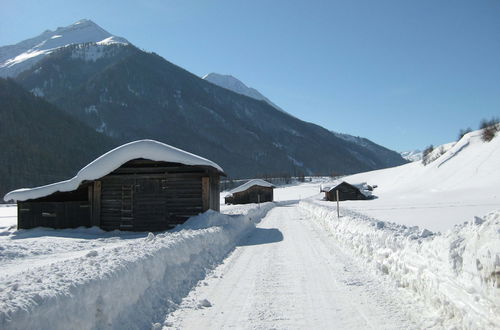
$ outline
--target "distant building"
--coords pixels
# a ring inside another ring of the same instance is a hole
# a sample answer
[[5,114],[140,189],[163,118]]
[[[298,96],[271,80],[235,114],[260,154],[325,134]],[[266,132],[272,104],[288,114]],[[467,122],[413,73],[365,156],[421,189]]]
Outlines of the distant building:
[[337,190],[339,194],[339,201],[352,200],[364,200],[373,198],[372,193],[373,188],[365,183],[359,184],[351,184],[344,181],[340,181],[328,186],[322,186],[320,190],[321,192],[325,192],[325,199],[329,201],[337,201]]
[[266,181],[259,179],[254,179],[230,191],[225,197],[225,204],[241,204],[256,203],[269,202],[273,201],[273,190],[275,187],[274,185]]
[[211,161],[187,152],[153,140],[141,140],[126,144],[112,150],[98,158],[85,167],[72,179],[36,188],[16,190],[7,194],[3,199],[18,201],[18,228],[31,228],[39,226],[55,228],[72,228],[82,226],[97,226],[106,230],[153,231],[163,231],[183,222],[188,218],[210,209],[219,211],[219,184],[221,175],[225,176],[221,167]]

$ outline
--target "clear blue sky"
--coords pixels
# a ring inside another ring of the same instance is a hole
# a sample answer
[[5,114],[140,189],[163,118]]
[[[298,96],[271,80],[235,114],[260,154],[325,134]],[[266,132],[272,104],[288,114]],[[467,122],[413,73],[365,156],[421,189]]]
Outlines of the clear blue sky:
[[398,151],[440,144],[454,140],[460,128],[477,128],[480,119],[500,115],[500,0],[463,1],[459,0],[323,1],[207,0],[79,1],[0,1],[0,45],[12,44],[39,34],[45,30],[68,25],[82,18],[89,18],[111,33],[126,38],[140,48],[158,53],[168,60],[200,76],[210,72],[231,74],[250,86],[256,88],[285,110],[301,119],[319,124],[329,129],[369,138],[378,143]]

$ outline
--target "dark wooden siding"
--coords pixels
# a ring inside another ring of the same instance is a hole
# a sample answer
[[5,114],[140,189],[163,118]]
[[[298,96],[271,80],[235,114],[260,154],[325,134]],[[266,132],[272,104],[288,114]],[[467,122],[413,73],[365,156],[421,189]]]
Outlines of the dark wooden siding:
[[38,199],[18,202],[18,229],[27,229],[36,227],[65,228],[74,228],[82,226],[90,226],[90,205],[88,197],[88,187],[89,183],[85,182],[76,190],[69,192],[57,192],[49,196]]
[[202,174],[166,174],[153,178],[135,174],[133,178],[106,177],[102,178],[101,197],[101,228],[108,230],[115,229],[141,231],[145,230],[156,231],[165,230],[185,221],[189,217],[203,212],[201,185]]
[[[138,159],[127,163],[111,173],[96,181],[86,182],[73,192],[58,193],[39,199],[18,203],[18,220],[19,228],[30,228],[41,226],[56,228],[71,228],[81,226],[99,226],[106,230],[159,231],[166,230],[186,221],[186,219],[210,209],[219,210],[219,174],[212,170],[200,167]],[[203,200],[203,181],[206,182],[205,204]]]
[[60,228],[74,228],[82,226],[90,226],[90,206],[88,201],[45,202],[27,201],[27,202],[18,202],[18,228],[23,229],[28,229],[41,226],[41,227]]
[[336,201],[336,191],[339,191],[339,201],[352,200],[365,200],[368,198],[360,192],[358,188],[347,183],[344,182],[339,185],[333,189],[328,192],[325,192],[325,196],[327,200],[332,201]]

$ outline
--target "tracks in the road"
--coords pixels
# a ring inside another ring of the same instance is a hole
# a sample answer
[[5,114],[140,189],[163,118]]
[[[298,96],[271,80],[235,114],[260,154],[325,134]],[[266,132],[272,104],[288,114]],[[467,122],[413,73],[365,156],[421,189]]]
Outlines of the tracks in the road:
[[[315,328],[362,329],[371,328],[398,329],[416,327],[408,318],[397,291],[364,269],[349,256],[342,252],[327,234],[308,219],[310,215],[296,205],[278,206],[268,213],[256,230],[206,279],[184,300],[179,309],[168,316],[166,324],[175,328],[190,329],[213,329],[236,328],[261,329],[280,328],[295,329]],[[212,306],[205,307],[200,304],[205,298]]]

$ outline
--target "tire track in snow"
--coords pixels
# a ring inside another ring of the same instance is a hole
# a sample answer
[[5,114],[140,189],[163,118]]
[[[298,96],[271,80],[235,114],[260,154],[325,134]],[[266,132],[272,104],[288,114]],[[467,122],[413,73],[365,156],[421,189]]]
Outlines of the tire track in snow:
[[[308,220],[308,214],[295,205],[274,208],[263,220],[259,226],[221,265],[184,299],[179,309],[167,316],[164,325],[178,329],[199,329],[203,328],[220,329],[234,328],[253,329],[271,329],[339,328],[360,329],[372,328],[397,329],[419,328],[407,316],[408,311],[397,296],[398,292],[361,268],[339,249],[325,232]],[[211,306],[202,307],[199,302],[208,299]]]

